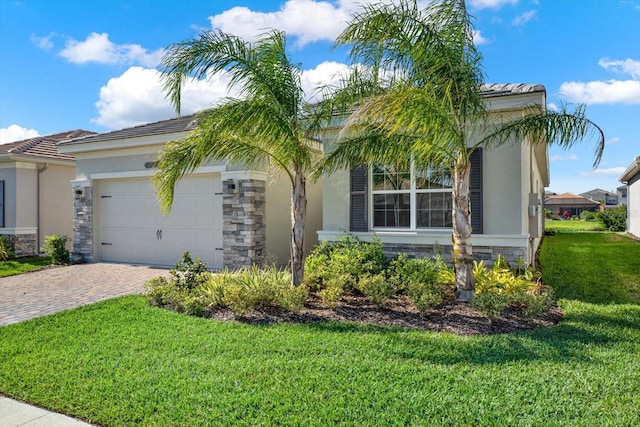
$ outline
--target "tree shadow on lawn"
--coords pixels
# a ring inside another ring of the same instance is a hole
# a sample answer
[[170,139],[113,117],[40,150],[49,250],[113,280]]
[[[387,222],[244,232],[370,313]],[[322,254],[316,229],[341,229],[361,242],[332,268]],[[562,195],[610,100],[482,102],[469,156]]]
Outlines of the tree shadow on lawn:
[[[602,307],[592,306],[581,312],[570,312],[560,324],[528,331],[497,335],[459,336],[445,333],[418,331],[407,328],[337,322],[312,322],[298,323],[297,327],[314,330],[324,333],[369,334],[385,336],[378,346],[381,351],[399,358],[417,360],[427,363],[450,365],[457,364],[480,365],[530,361],[542,361],[554,363],[579,362],[593,362],[594,348],[609,349],[620,343],[640,342],[640,306],[629,305],[625,307],[617,306]],[[261,328],[274,327],[272,323],[256,325]]]

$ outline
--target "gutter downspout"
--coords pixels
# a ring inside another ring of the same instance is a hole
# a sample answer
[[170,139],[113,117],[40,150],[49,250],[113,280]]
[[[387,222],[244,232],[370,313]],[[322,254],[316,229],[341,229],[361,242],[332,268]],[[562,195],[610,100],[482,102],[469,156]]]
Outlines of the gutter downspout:
[[40,189],[41,187],[40,182],[41,174],[49,168],[46,163],[42,164],[37,164],[37,217],[36,250],[36,254],[39,254],[40,248],[41,227],[40,198],[41,194],[40,193]]

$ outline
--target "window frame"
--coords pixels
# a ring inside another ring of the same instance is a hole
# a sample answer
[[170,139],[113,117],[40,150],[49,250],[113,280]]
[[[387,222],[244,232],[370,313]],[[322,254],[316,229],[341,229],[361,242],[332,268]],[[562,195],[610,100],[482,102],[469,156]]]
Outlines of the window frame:
[[[377,167],[374,165],[368,168],[368,185],[370,190],[368,192],[368,203],[371,208],[368,213],[368,220],[371,225],[371,230],[378,231],[451,231],[453,226],[435,227],[417,227],[418,217],[417,203],[419,194],[431,194],[435,193],[452,195],[453,190],[452,187],[441,189],[432,189],[434,188],[420,189],[417,188],[417,177],[415,163],[412,162],[410,168],[409,188],[396,190],[374,190],[374,171]],[[410,218],[409,223],[409,227],[391,226],[375,226],[375,216],[376,210],[374,200],[375,195],[390,195],[393,194],[410,194],[409,203],[410,206],[409,211]],[[452,208],[447,214],[452,215]],[[402,170],[398,173],[405,173]]]

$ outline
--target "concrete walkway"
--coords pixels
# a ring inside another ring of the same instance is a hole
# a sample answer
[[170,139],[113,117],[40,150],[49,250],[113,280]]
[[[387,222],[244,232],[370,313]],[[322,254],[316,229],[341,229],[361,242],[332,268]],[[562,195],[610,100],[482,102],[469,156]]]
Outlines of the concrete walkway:
[[[0,279],[0,326],[15,323],[115,297],[144,292],[143,283],[151,278],[167,274],[169,270],[122,264],[96,263],[94,264],[82,264],[39,271]],[[5,397],[0,396],[0,426],[7,427],[30,426],[65,427],[90,426],[90,424]]]

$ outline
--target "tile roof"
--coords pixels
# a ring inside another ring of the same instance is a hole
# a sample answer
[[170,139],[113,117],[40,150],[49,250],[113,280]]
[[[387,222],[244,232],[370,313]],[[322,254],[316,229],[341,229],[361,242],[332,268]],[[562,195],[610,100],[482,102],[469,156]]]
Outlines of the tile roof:
[[195,127],[195,120],[196,114],[183,116],[151,123],[144,124],[132,127],[109,132],[82,137],[63,142],[59,145],[70,145],[74,144],[127,139],[142,137],[175,133],[189,131]]
[[501,84],[494,83],[490,84],[483,84],[481,90],[485,98],[504,96],[515,95],[539,92],[545,92],[546,90],[544,86],[540,84]]
[[[198,113],[150,123],[104,133],[87,136],[65,141],[58,145],[70,145],[82,143],[91,143],[95,142],[119,140],[189,131],[195,127],[195,122]],[[545,86],[538,84],[482,84],[482,94],[487,98],[514,95],[538,92],[545,92]]]
[[560,205],[565,206],[578,205],[582,206],[586,205],[599,206],[599,203],[587,198],[567,192],[568,193],[559,194],[547,197],[545,201],[545,205]]
[[0,145],[0,155],[19,155],[57,159],[64,160],[72,160],[75,158],[71,155],[65,154],[60,154],[57,148],[57,144],[62,141],[83,137],[89,135],[95,135],[95,132],[77,129],[50,135],[40,136],[20,141]]

